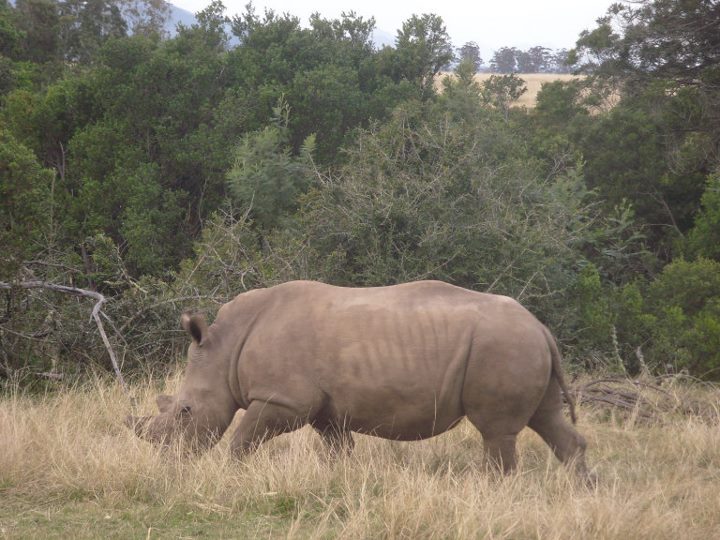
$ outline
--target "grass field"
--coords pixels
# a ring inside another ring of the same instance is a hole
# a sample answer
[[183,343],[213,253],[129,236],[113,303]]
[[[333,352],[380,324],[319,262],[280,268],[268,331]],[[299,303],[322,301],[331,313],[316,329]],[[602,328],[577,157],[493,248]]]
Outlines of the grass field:
[[[667,399],[695,402],[703,414],[664,413],[653,422],[640,422],[637,415],[621,416],[606,410],[581,408],[579,427],[589,441],[588,459],[601,481],[594,490],[576,485],[533,432],[522,431],[519,442],[520,472],[504,478],[483,471],[480,436],[465,422],[448,434],[418,443],[396,443],[358,435],[355,454],[329,463],[317,436],[308,428],[275,439],[241,463],[228,458],[227,435],[216,449],[193,460],[163,453],[134,437],[121,425],[128,408],[126,396],[111,382],[98,381],[37,397],[9,391],[0,400],[0,538],[516,538],[703,539],[720,537],[720,391],[715,387],[669,381],[663,388]],[[140,413],[154,412],[154,397],[159,390],[172,390],[179,384],[177,375],[165,381],[149,381],[133,386]]]
[[[566,81],[577,79],[579,76],[568,74],[536,73],[528,74],[515,74],[525,82],[527,90],[513,105],[519,106],[534,107],[536,103],[536,97],[541,88],[542,84],[559,80]],[[480,73],[475,76],[476,82],[481,83],[490,78],[494,74],[490,73]],[[438,88],[440,88],[439,81],[449,74],[443,73],[438,76]]]

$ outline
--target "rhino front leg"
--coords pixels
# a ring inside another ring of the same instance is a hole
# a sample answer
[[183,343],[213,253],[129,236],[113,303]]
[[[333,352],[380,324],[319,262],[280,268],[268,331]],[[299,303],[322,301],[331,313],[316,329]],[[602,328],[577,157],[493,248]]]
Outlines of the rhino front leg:
[[231,443],[231,451],[233,456],[239,458],[246,454],[255,450],[261,443],[281,434],[297,429],[306,423],[306,418],[299,415],[287,407],[274,404],[269,402],[253,401],[246,410],[237,429],[233,435]]

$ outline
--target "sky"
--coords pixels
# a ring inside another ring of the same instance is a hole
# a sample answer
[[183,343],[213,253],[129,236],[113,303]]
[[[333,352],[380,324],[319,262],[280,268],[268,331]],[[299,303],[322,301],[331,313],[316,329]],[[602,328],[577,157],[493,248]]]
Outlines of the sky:
[[[287,12],[301,18],[303,25],[307,25],[311,13],[318,12],[326,18],[336,18],[343,12],[353,11],[366,18],[375,16],[377,28],[393,37],[404,21],[414,14],[433,13],[441,16],[454,46],[459,47],[472,40],[478,44],[483,58],[489,60],[493,51],[503,46],[514,46],[524,50],[537,44],[554,49],[573,47],[581,30],[594,28],[596,19],[603,15],[613,0],[433,0],[394,1],[390,0],[317,0],[310,2],[286,0],[255,0],[253,4],[258,14],[262,14],[266,7],[280,13]],[[170,0],[177,6],[194,13],[201,10],[209,4],[209,0]],[[228,16],[243,12],[247,0],[236,1],[224,0]]]

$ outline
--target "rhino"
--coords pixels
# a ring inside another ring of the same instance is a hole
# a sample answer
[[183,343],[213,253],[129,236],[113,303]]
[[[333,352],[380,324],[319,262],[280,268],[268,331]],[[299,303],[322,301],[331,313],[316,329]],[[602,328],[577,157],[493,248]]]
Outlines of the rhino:
[[514,299],[505,296],[476,292],[438,281],[422,281],[382,287],[349,288],[308,281],[295,281],[243,293],[222,306],[210,327],[201,315],[184,313],[180,322],[191,338],[185,375],[176,396],[158,396],[159,415],[125,420],[140,437],[165,446],[177,441],[203,451],[219,441],[240,408],[245,411],[229,445],[234,456],[243,456],[271,438],[309,424],[319,433],[331,452],[352,450],[353,432],[402,441],[426,439],[450,430],[465,416],[481,434],[488,461],[508,473],[516,467],[516,436],[526,425],[539,434],[560,460],[586,479],[585,438],[563,417],[563,392],[574,424],[576,419],[573,400],[564,382],[558,346],[548,329]]

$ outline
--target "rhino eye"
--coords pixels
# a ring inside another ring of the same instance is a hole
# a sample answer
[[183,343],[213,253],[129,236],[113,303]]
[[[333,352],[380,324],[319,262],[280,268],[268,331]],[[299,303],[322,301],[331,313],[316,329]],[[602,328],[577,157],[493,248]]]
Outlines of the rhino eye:
[[191,412],[191,406],[187,405],[181,407],[180,412],[183,415],[189,415]]

